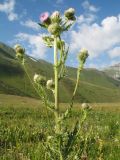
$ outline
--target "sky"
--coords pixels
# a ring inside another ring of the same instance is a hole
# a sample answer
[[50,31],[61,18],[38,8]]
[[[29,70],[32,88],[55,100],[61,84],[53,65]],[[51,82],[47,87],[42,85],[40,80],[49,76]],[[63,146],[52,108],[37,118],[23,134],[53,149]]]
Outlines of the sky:
[[113,65],[120,62],[120,0],[0,0],[0,42],[7,44],[12,47],[17,43],[21,44],[26,49],[26,53],[35,58],[39,59],[43,59],[53,63],[53,49],[48,49],[44,44],[42,40],[42,36],[47,33],[44,29],[40,28],[38,24],[39,20],[40,14],[47,11],[51,14],[55,11],[60,11],[62,16],[65,10],[71,7],[75,9],[76,13],[76,22],[72,28],[67,32],[62,35],[62,37],[70,47],[69,54],[67,62],[67,65],[77,67],[78,64],[77,55],[82,48],[86,48],[89,52],[89,57],[86,64],[86,67],[95,68],[101,69],[102,68]]

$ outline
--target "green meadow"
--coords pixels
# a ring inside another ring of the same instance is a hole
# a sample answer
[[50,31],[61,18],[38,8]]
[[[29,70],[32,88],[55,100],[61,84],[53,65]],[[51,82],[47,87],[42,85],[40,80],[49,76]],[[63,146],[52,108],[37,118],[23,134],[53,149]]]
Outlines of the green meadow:
[[[42,142],[45,140],[48,134],[52,134],[51,130],[54,125],[53,117],[46,109],[42,104],[41,101],[31,98],[16,96],[0,94],[0,160],[45,160],[44,153],[44,147]],[[120,122],[120,103],[95,103],[91,105],[92,109],[88,115],[85,125],[88,129],[84,128],[83,135],[84,137],[84,133],[88,132],[88,136],[92,141],[88,146],[89,153],[92,160],[96,159],[95,156],[99,151],[97,147],[96,148],[91,145],[94,143],[100,143],[98,142],[94,142],[95,137],[101,140],[102,150],[102,158],[105,160],[119,160],[120,154],[119,149],[120,151],[120,142],[119,144],[120,132],[119,124]],[[71,129],[75,120],[81,117],[81,103],[76,103],[73,109],[72,116],[65,122]],[[67,107],[68,103],[61,103],[61,112]],[[92,131],[88,130],[92,127]]]

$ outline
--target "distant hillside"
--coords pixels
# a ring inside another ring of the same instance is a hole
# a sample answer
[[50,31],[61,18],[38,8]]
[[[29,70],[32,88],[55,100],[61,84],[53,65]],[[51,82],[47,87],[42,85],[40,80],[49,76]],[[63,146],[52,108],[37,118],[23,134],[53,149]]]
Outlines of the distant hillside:
[[104,72],[111,77],[112,77],[117,80],[120,80],[120,63],[119,63],[117,64],[116,64],[112,66],[108,67],[104,69]]
[[[84,70],[81,75],[81,82],[79,86],[75,100],[77,102],[113,102],[120,101],[120,82],[108,76],[103,72],[99,71],[95,69],[84,69]],[[2,43],[0,43],[0,93],[9,94],[19,95],[24,96],[34,97],[38,98],[38,97],[29,81],[29,80],[25,73],[23,68],[22,67],[15,58],[15,53],[13,49],[6,45]],[[46,76],[48,80],[49,79],[53,77],[53,65],[43,60],[39,60],[37,61],[28,56],[26,58],[26,63],[27,69],[32,79],[34,73],[37,73]],[[68,102],[68,100],[70,100],[75,84],[76,76],[76,68],[68,67],[67,68],[67,74],[66,78],[61,81],[60,84],[60,101],[63,102]],[[49,96],[53,101],[53,97],[51,93],[52,92],[49,92]]]

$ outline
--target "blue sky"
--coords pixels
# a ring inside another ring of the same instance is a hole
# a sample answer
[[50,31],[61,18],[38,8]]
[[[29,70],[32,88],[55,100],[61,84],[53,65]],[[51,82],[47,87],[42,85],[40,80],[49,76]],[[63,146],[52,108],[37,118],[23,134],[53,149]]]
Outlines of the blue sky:
[[36,58],[41,58],[51,62],[53,61],[53,49],[47,49],[44,45],[42,41],[42,35],[46,32],[37,25],[39,21],[39,15],[43,12],[47,11],[51,13],[56,10],[60,11],[62,15],[65,10],[71,7],[75,8],[77,20],[75,25],[71,29],[70,31],[66,33],[62,36],[65,40],[70,46],[70,51],[68,60],[67,65],[76,67],[78,63],[77,60],[77,54],[81,48],[85,48],[89,50],[89,57],[87,61],[86,67],[95,67],[100,68],[115,64],[120,62],[120,10],[119,5],[120,7],[120,0],[61,0],[0,0],[0,41],[9,45],[12,46],[17,43],[21,44],[26,48],[26,52],[32,56]]

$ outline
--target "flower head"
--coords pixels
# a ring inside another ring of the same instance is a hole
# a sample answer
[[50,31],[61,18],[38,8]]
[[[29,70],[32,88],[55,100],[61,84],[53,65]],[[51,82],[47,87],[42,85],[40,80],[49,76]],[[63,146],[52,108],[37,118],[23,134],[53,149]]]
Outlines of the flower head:
[[47,89],[49,89],[53,90],[55,86],[54,82],[51,78],[51,80],[48,80],[46,85]]
[[16,44],[14,47],[15,51],[18,47],[22,47],[21,46],[20,44]]
[[91,110],[93,108],[87,103],[82,103],[81,108],[82,106],[82,110],[83,109]]
[[25,53],[25,49],[20,45],[18,44],[14,46],[14,48],[17,54],[19,51],[19,53],[24,54]]
[[73,8],[68,8],[70,9],[66,10],[64,14],[67,19],[70,20],[75,20],[76,19],[75,16],[75,9]]
[[75,14],[75,9],[74,8],[70,8],[66,11],[73,15]]
[[36,84],[40,84],[41,86],[45,86],[46,84],[46,78],[45,77],[35,73],[34,77],[33,78],[33,79]]
[[48,31],[53,35],[54,35],[58,36],[60,34],[61,30],[61,28],[58,23],[53,23],[48,26]]
[[39,75],[35,73],[35,74],[33,78],[34,82],[36,83],[38,79]]
[[16,44],[14,47],[15,53],[16,51],[16,56],[19,60],[23,61],[24,56],[25,52],[25,50],[20,44]]
[[80,52],[79,56],[79,60],[83,62],[84,64],[86,60],[89,55],[88,52],[88,50],[84,49],[83,48]]
[[54,12],[53,12],[50,18],[51,18],[51,20],[53,23],[58,22],[58,24],[61,20],[60,16],[60,12],[56,11]]
[[47,139],[49,141],[54,137],[52,136],[48,136]]
[[49,13],[47,12],[45,12],[41,14],[40,17],[40,21],[43,23],[47,21],[49,17]]

